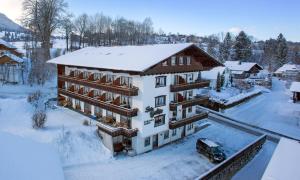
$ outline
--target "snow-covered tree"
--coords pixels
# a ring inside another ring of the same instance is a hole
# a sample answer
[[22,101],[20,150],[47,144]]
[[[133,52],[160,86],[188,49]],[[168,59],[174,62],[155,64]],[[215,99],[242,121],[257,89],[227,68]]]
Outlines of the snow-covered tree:
[[268,65],[269,71],[273,71],[275,69],[274,64],[273,64],[276,57],[277,42],[276,40],[271,38],[271,39],[265,41],[263,48],[264,52],[263,53],[263,64]]
[[229,32],[227,32],[223,41],[220,45],[219,48],[219,60],[224,63],[227,59],[228,61],[230,57],[230,53],[232,48],[233,43],[231,35]]
[[250,39],[244,31],[241,31],[236,38],[233,47],[234,51],[233,56],[232,58],[235,60],[245,61],[249,60],[252,55],[252,43]]
[[277,38],[276,58],[276,65],[279,67],[285,64],[286,63],[287,63],[288,48],[286,40],[283,35],[283,34],[280,33],[278,37]]
[[218,72],[216,83],[216,90],[217,92],[221,92],[222,82],[220,73]]
[[218,54],[217,47],[219,45],[219,41],[218,37],[214,35],[211,35],[207,37],[207,53],[216,58],[217,56],[218,58]]

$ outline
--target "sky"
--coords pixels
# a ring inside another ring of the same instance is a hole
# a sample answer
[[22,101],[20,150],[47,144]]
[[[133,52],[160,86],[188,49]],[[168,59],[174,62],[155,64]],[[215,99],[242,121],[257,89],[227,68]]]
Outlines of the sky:
[[[200,36],[227,32],[237,33],[242,30],[260,40],[263,40],[277,37],[279,33],[283,33],[287,40],[296,41],[300,41],[300,0],[210,0],[65,0],[68,4],[69,11],[76,15],[83,13],[92,14],[99,12],[114,17],[122,16],[128,19],[140,21],[149,16],[153,21],[155,30],[161,29],[165,32],[200,35]],[[0,0],[0,11],[13,20],[19,22],[22,12],[22,0]]]

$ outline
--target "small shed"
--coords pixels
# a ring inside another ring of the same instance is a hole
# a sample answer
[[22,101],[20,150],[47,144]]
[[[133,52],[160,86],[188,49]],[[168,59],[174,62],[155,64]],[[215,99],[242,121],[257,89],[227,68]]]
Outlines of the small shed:
[[294,102],[300,101],[300,82],[292,82],[290,89],[290,90],[293,94],[293,95],[292,99],[293,97],[293,102],[296,103]]

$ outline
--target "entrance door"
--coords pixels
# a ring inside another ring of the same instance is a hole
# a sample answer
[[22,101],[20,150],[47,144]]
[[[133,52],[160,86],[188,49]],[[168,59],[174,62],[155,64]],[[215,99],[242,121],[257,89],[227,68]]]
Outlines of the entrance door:
[[186,126],[181,127],[183,128],[181,136],[181,138],[185,137],[186,133]]
[[153,136],[153,148],[157,148],[158,146],[158,134],[154,135]]
[[186,118],[186,108],[185,108],[183,109],[182,110],[182,119]]

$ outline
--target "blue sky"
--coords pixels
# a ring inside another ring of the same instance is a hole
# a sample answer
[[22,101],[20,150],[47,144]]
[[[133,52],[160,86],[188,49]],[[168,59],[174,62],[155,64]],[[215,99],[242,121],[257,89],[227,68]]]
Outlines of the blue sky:
[[[126,18],[140,21],[147,17],[151,17],[156,31],[160,28],[167,32],[203,35],[208,35],[213,33],[228,32],[226,31],[236,32],[240,30],[244,30],[249,34],[259,39],[267,39],[271,37],[275,38],[281,31],[288,40],[300,41],[300,0],[250,0],[246,1],[238,0],[122,0],[65,0],[68,2],[70,11],[77,15],[81,13],[93,14],[97,12],[102,12],[113,17],[122,16]],[[1,4],[9,3],[9,1],[23,1],[21,0],[0,0]]]

